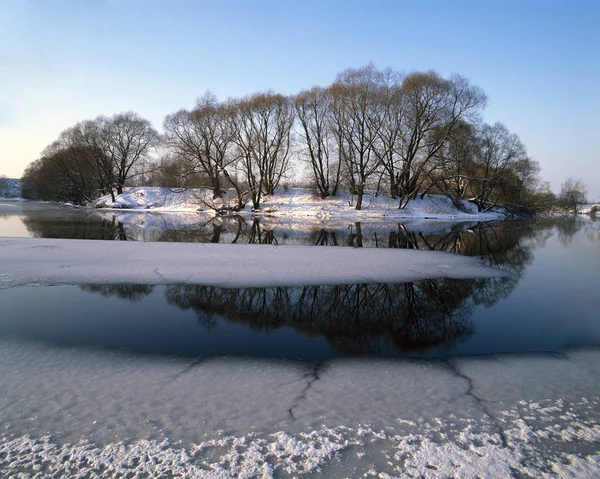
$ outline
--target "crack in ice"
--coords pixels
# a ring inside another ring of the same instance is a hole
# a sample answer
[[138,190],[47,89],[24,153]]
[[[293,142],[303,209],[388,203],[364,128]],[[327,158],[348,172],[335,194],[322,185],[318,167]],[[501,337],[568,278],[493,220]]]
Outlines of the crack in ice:
[[308,379],[307,385],[305,387],[296,398],[293,404],[288,410],[289,416],[293,421],[296,419],[293,411],[301,404],[299,403],[305,399],[308,392],[315,382],[321,379],[320,375],[323,370],[325,366],[326,360],[322,360],[314,363],[314,364],[310,371],[306,373],[302,376],[301,380]]
[[197,366],[204,362],[204,358],[205,357],[201,356],[199,358],[194,361],[189,365],[182,371],[175,375],[169,382],[169,384],[173,383],[179,379],[183,376],[187,374],[193,369]]
[[484,400],[479,397],[473,392],[474,388],[473,380],[459,370],[455,365],[450,362],[452,361],[447,359],[443,361],[455,375],[467,381],[468,386],[467,390],[464,394],[473,398],[480,407],[484,414],[489,418],[496,429],[500,437],[502,446],[508,448],[509,446],[507,438],[503,429],[497,418],[490,412],[486,405]]

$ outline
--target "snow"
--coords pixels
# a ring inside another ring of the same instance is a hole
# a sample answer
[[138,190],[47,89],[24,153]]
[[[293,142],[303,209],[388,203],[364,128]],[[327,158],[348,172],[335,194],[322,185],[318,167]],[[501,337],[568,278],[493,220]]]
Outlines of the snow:
[[11,178],[0,177],[0,198],[5,199],[12,199],[10,200],[20,199],[21,189],[22,185],[20,180]]
[[188,189],[153,187],[135,187],[131,188],[125,188],[123,194],[117,195],[114,202],[109,194],[97,199],[94,203],[94,207],[99,208],[109,207],[114,208],[139,209],[153,209],[163,211],[169,211],[194,212],[202,207],[202,201],[209,198],[209,192],[202,189]]
[[[0,470],[9,477],[165,477],[212,478],[247,477],[425,477],[497,478],[514,477],[597,477],[600,473],[600,404],[598,379],[599,349],[562,350],[561,355],[504,355],[485,358],[453,358],[443,361],[401,359],[368,361],[336,359],[321,363],[243,358],[173,358],[78,347],[58,347],[42,343],[0,338]],[[530,380],[544,370],[542,381]]]
[[584,204],[579,206],[579,210],[578,210],[580,214],[585,214],[589,215],[592,213],[592,209],[600,214],[600,203],[587,203],[589,204]]
[[[195,232],[204,231],[210,240],[215,227],[220,228],[219,242],[244,242],[243,238],[251,231],[254,217],[243,218],[230,216],[216,217],[207,217],[197,213],[171,212],[152,210],[130,210],[98,209],[93,212],[112,224],[123,224],[128,239],[139,241],[159,241],[164,232],[173,230]],[[349,233],[354,233],[355,224],[348,218],[323,219],[315,217],[266,217],[259,218],[261,231],[275,231],[278,244],[306,243],[306,237],[321,231],[347,237]],[[402,227],[406,232],[426,235],[444,234],[456,230],[465,231],[476,226],[478,222],[473,220],[456,222],[449,219],[437,219],[407,218],[402,220]],[[373,238],[388,237],[392,230],[398,231],[398,223],[386,219],[370,218],[366,221],[361,220],[363,246],[374,246]],[[343,238],[337,238],[340,242]]]
[[[261,210],[251,212],[251,204],[247,205],[243,213],[264,216],[323,219],[343,218],[357,220],[404,218],[419,218],[457,220],[491,220],[501,218],[501,214],[494,212],[478,213],[475,205],[466,201],[462,201],[465,212],[457,210],[450,200],[444,196],[430,195],[412,200],[405,209],[398,209],[398,201],[381,194],[376,196],[371,190],[364,194],[362,211],[355,210],[356,196],[341,191],[338,196],[321,199],[313,194],[310,189],[302,188],[277,189],[276,195],[264,197],[261,203]],[[233,206],[235,202],[235,190],[227,190],[223,199],[212,201],[212,191],[200,188],[181,189],[157,187],[131,187],[125,189],[123,194],[116,197],[114,203],[109,195],[104,196],[95,201],[93,206],[97,208],[108,208],[161,211],[195,212],[200,211],[210,214],[215,214],[208,205],[221,206]]]
[[0,290],[28,284],[109,284],[120,283],[143,284],[193,284],[224,287],[259,287],[370,283],[396,283],[437,278],[485,278],[509,276],[507,272],[485,266],[480,259],[442,252],[395,249],[290,246],[128,242],[0,237]]

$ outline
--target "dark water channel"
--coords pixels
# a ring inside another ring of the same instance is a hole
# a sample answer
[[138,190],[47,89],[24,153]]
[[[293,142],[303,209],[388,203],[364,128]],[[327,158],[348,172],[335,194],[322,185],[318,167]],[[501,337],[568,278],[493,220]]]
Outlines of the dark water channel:
[[483,258],[488,264],[510,271],[512,277],[483,280],[457,280],[441,279],[399,284],[381,284],[233,289],[188,285],[161,286],[141,285],[83,285],[15,288],[0,292],[0,336],[32,338],[64,344],[82,344],[178,355],[243,355],[313,359],[349,355],[401,356],[405,355],[436,356],[524,351],[555,352],[566,346],[600,346],[600,223],[580,218],[533,222],[449,223],[428,221],[392,222],[353,222],[345,220],[322,222],[241,218],[210,219],[204,216],[125,212],[99,212],[35,203],[0,203],[0,236],[18,236],[110,240],[211,242],[363,247],[433,249]]

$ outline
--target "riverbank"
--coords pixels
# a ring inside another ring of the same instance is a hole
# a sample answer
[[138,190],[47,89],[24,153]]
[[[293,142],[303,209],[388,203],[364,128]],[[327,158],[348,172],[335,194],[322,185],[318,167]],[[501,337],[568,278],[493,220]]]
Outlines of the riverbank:
[[[503,214],[498,211],[479,213],[475,205],[466,201],[461,201],[464,211],[458,210],[449,198],[437,195],[430,195],[410,201],[406,208],[398,209],[398,200],[382,195],[377,195],[372,191],[367,191],[363,199],[363,206],[361,210],[355,210],[356,196],[342,191],[338,196],[321,199],[306,188],[277,189],[275,195],[264,197],[259,210],[252,210],[250,202],[240,213],[249,215],[298,218],[335,219],[340,218],[353,220],[406,218],[437,219],[464,221],[473,220],[488,221],[504,218]],[[94,201],[93,206],[99,208],[177,212],[199,212],[209,215],[215,215],[217,210],[231,207],[236,203],[235,190],[227,190],[222,199],[212,200],[212,190],[199,188],[181,189],[157,187],[132,187],[127,189],[113,201],[109,194]]]

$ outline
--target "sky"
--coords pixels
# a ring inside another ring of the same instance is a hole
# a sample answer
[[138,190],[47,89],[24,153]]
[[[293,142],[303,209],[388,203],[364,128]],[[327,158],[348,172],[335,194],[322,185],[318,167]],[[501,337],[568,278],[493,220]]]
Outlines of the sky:
[[587,183],[589,200],[600,200],[600,19],[600,2],[596,0],[440,1],[364,0],[1,0],[0,5],[0,175],[19,178],[28,163],[38,158],[44,147],[56,139],[60,132],[82,120],[132,110],[150,120],[160,130],[165,116],[182,108],[191,108],[199,96],[209,89],[222,99],[271,89],[289,95],[315,85],[328,86],[340,71],[372,62],[379,68],[389,67],[402,72],[434,69],[444,76],[459,72],[485,91],[490,99],[483,118],[489,123],[502,122],[522,139],[531,158],[540,163],[542,179],[548,180],[556,193],[567,177],[581,178]]

